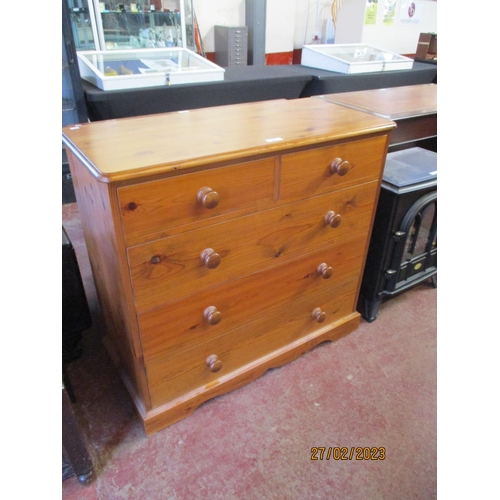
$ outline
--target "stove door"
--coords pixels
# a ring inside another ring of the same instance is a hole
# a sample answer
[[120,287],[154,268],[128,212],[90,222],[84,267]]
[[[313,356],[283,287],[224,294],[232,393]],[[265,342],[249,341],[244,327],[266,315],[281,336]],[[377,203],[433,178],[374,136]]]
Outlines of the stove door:
[[384,272],[387,279],[385,290],[391,294],[405,289],[437,273],[437,190],[423,196],[412,205],[404,217],[399,230],[395,232],[393,236],[395,243],[390,267]]

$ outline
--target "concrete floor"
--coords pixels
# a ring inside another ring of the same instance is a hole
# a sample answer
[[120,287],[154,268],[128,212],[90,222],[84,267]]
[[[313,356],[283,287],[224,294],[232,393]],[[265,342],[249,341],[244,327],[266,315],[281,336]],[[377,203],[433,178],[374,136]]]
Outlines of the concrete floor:
[[[424,283],[383,304],[380,315],[372,324],[362,321],[359,330],[334,343],[325,343],[291,363],[269,371],[253,383],[203,404],[189,417],[147,438],[130,400],[100,340],[97,303],[76,204],[63,205],[63,224],[75,248],[95,326],[84,333],[83,356],[67,366],[78,402],[74,407],[95,467],[95,481],[87,487],[81,486],[73,476],[62,483],[63,500],[177,500],[205,498],[216,499],[329,499],[392,500],[432,499],[437,497],[437,379],[436,332],[437,290]],[[336,447],[385,447],[385,460],[327,460],[328,449]],[[313,447],[326,447],[323,460],[311,460]]]

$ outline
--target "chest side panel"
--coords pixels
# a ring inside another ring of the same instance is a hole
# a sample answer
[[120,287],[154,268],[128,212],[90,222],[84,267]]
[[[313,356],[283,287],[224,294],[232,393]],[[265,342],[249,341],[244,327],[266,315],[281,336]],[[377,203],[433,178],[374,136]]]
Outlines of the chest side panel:
[[115,194],[112,186],[98,182],[69,150],[68,155],[82,225],[101,311],[101,317],[109,337],[108,347],[114,359],[126,380],[141,411],[145,411],[150,405],[149,392],[142,351],[142,343],[137,324],[135,309],[133,302],[124,249],[120,234],[117,210],[113,208]]

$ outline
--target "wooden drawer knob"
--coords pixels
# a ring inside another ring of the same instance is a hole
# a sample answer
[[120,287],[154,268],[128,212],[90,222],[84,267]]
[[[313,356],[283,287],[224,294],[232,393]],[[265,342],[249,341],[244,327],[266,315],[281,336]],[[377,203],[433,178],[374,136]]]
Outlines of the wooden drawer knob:
[[326,263],[323,263],[318,266],[317,271],[324,279],[328,279],[332,277],[333,273],[333,268],[327,265]]
[[209,187],[204,187],[199,190],[198,195],[198,200],[204,207],[208,209],[212,209],[216,207],[220,200],[219,194],[215,191]]
[[222,362],[220,360],[217,355],[213,354],[214,355],[210,355],[206,360],[206,363],[209,368],[211,372],[218,372],[223,366]]
[[330,211],[325,215],[324,219],[325,223],[329,225],[333,228],[337,228],[341,223],[342,218],[340,214],[338,214],[334,213],[336,212]]
[[221,259],[220,255],[210,248],[207,248],[202,252],[201,257],[202,262],[205,267],[209,269],[213,269],[219,266]]
[[211,325],[216,325],[221,321],[222,317],[221,313],[220,313],[215,306],[208,306],[204,311],[204,316],[207,322]]
[[341,158],[336,158],[331,162],[330,167],[330,169],[332,173],[332,174],[336,174],[340,176],[343,176],[347,174],[351,168],[351,167],[350,163],[346,160],[342,160]]
[[312,312],[312,317],[316,322],[321,323],[325,321],[326,317],[326,313],[323,311],[318,307],[319,308],[315,308]]

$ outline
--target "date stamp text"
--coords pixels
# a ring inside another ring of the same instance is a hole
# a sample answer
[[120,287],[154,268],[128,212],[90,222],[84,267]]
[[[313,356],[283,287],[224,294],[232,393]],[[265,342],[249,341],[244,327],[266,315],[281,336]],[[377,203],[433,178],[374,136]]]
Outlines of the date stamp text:
[[384,447],[311,447],[311,460],[385,460],[386,456],[386,451]]

